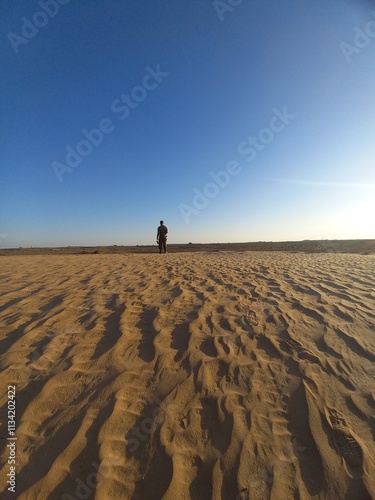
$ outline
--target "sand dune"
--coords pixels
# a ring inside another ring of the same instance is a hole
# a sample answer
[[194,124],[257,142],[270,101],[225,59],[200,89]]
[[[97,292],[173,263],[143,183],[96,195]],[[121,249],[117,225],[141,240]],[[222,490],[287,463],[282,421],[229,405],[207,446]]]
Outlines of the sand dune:
[[17,437],[16,485],[18,498],[25,499],[237,499],[375,499],[375,255],[359,255],[250,252],[239,253],[230,251],[156,255],[88,255],[0,256],[2,296],[0,300],[1,438],[1,498],[15,498],[7,489],[8,458],[6,417],[7,385],[16,385]]

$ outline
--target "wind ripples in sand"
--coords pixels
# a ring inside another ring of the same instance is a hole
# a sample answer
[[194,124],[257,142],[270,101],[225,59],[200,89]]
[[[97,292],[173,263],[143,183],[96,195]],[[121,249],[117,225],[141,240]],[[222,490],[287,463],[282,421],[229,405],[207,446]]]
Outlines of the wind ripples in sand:
[[[17,498],[179,499],[204,499],[375,498],[375,457],[373,444],[375,433],[375,360],[374,256],[329,254],[207,252],[166,255],[1,256],[1,279],[5,286],[0,301],[0,361],[2,388],[15,383],[17,392]],[[7,471],[6,418],[1,420],[2,466]],[[1,475],[0,496],[7,499],[6,477]],[[2,415],[6,413],[6,389],[1,398]]]

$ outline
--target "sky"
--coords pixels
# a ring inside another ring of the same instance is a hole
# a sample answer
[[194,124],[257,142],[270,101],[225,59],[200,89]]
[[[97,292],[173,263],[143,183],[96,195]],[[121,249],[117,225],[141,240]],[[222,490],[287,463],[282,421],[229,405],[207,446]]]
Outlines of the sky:
[[23,246],[116,245],[156,244],[156,229],[162,218],[169,229],[169,243],[229,242],[375,238],[375,2],[368,0],[188,0],[84,0],[3,0],[0,9],[0,189],[0,247],[7,248]]

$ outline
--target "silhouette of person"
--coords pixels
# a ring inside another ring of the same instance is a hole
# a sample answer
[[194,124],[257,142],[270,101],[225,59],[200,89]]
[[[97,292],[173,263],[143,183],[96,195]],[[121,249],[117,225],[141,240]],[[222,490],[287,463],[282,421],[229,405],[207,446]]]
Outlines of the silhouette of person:
[[160,220],[160,225],[157,230],[157,242],[159,246],[159,253],[162,253],[162,249],[163,249],[165,254],[167,251],[166,247],[167,241],[167,237],[168,229],[164,224],[163,220]]

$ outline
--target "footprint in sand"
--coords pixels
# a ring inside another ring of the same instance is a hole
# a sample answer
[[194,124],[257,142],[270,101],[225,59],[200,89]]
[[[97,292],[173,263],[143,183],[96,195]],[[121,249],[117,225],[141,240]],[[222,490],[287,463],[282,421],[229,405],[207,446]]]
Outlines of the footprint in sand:
[[363,452],[361,447],[353,436],[350,428],[343,415],[334,409],[328,408],[326,410],[326,418],[333,432],[333,438],[336,448],[347,464],[353,468],[357,472],[362,472],[363,466]]
[[301,359],[306,359],[312,362],[320,364],[319,358],[316,356],[309,350],[305,348],[297,341],[291,338],[284,340],[282,344],[288,348],[292,353],[296,352]]

